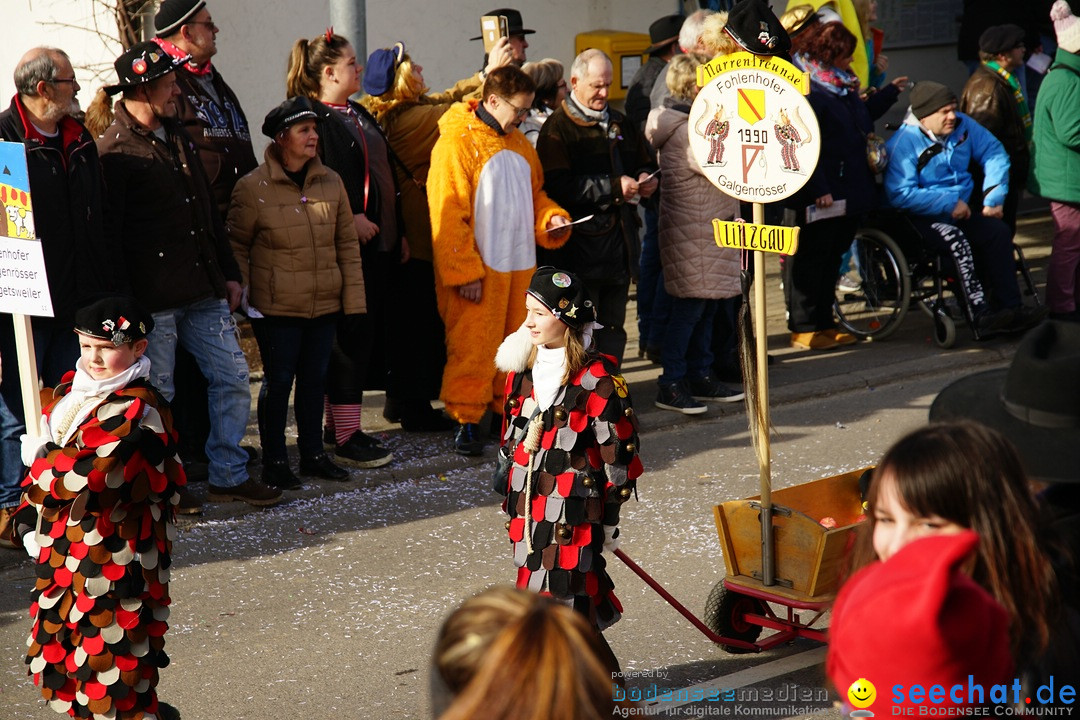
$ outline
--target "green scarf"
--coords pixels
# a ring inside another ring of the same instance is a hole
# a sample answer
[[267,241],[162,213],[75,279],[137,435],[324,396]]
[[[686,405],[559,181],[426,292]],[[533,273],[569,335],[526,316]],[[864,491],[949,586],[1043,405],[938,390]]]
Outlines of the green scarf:
[[1024,127],[1025,139],[1029,144],[1032,139],[1032,118],[1026,101],[1022,93],[1019,82],[1015,76],[1002,67],[995,61],[985,61],[986,67],[1001,76],[1009,85],[1012,90],[1017,106],[1018,112],[1022,120]]

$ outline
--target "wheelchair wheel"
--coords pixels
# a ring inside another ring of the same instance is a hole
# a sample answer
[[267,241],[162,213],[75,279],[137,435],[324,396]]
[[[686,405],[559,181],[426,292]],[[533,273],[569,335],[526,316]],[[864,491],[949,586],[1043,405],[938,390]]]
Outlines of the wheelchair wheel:
[[956,339],[956,323],[948,313],[943,310],[938,310],[933,314],[934,334],[935,344],[943,349],[948,349],[954,346]]
[[902,251],[894,240],[881,231],[871,228],[863,228],[856,234],[851,268],[837,282],[834,311],[843,329],[861,339],[883,339],[893,334],[899,327],[908,309],[911,296],[911,281],[908,266]]

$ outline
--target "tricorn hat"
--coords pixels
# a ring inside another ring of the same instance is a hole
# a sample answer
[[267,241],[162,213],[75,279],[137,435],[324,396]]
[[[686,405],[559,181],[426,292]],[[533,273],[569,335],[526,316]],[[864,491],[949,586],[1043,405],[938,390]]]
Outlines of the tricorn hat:
[[575,274],[549,266],[544,266],[537,269],[532,278],[527,293],[541,302],[559,319],[574,330],[583,330],[586,324],[596,321],[595,307],[583,282]]
[[683,24],[686,18],[681,15],[667,15],[656,20],[649,27],[650,45],[644,52],[651,53],[661,49],[677,41]]
[[[535,33],[535,30],[524,28],[521,14],[518,10],[510,8],[500,8],[489,11],[483,15],[487,16],[504,16],[507,18],[508,30],[508,35],[523,35]],[[470,41],[482,40],[483,35],[470,38]]]
[[1028,474],[1042,481],[1063,482],[1080,482],[1080,324],[1060,321],[1046,321],[1028,332],[1021,342],[1008,368],[977,373],[953,382],[941,391],[930,408],[929,418],[933,423],[961,418],[974,420],[1001,431],[1017,446]]
[[118,81],[115,85],[104,86],[104,92],[109,95],[150,82],[173,72],[191,59],[190,55],[178,58],[169,55],[155,42],[147,41],[135,44],[118,57],[114,64]]
[[725,28],[735,41],[748,52],[759,55],[784,55],[789,52],[791,45],[790,37],[764,0],[740,0],[729,13]]
[[163,0],[154,18],[154,23],[157,37],[168,37],[177,31],[205,6],[205,0]]
[[136,341],[145,338],[154,328],[153,318],[134,297],[123,295],[108,295],[76,311],[74,329],[77,333],[110,341],[116,346]]

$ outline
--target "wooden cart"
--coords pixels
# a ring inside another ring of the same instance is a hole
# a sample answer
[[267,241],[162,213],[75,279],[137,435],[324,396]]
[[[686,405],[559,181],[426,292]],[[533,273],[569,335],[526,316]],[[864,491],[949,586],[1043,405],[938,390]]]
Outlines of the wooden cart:
[[[773,559],[775,567],[774,584],[767,586],[762,582],[763,555],[759,497],[724,502],[713,509],[728,575],[713,588],[706,603],[704,618],[699,620],[620,550],[615,554],[709,638],[731,652],[759,652],[800,637],[826,642],[825,629],[812,627],[830,606],[841,578],[842,563],[855,538],[855,530],[863,516],[859,483],[864,468],[772,492]],[[837,525],[828,529],[818,521],[831,517]],[[778,615],[768,603],[786,607],[786,614]],[[778,631],[758,639],[764,627]],[[811,613],[805,621],[799,611]]]

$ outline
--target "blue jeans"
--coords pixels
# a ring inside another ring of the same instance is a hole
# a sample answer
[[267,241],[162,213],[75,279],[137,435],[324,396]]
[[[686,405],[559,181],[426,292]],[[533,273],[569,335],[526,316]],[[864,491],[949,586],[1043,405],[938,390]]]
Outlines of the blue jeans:
[[172,401],[175,394],[173,373],[177,343],[192,354],[208,383],[208,406],[210,417],[210,432],[205,448],[209,464],[209,483],[218,487],[235,487],[248,480],[247,463],[249,454],[239,446],[246,432],[251,400],[247,362],[239,344],[236,324],[224,299],[208,298],[183,307],[153,313],[155,328],[148,337],[149,345],[146,353],[151,362],[151,381],[168,401]]
[[[16,352],[14,329],[10,315],[1,315],[0,320],[0,354],[4,358],[3,381],[0,385],[0,507],[7,507],[18,503],[21,495],[20,485],[27,472],[22,464],[20,435],[25,432],[20,372]],[[74,370],[80,353],[77,337],[72,328],[72,320],[36,317],[31,320],[38,377],[48,388],[58,384],[64,373]]]
[[251,321],[264,366],[264,380],[260,391],[257,411],[261,443],[266,461],[283,461],[287,459],[285,432],[287,421],[289,396],[295,378],[294,406],[298,438],[297,443],[301,457],[312,457],[323,452],[322,437],[323,398],[326,388],[327,371],[340,314],[336,313],[315,318],[268,317]]
[[688,377],[699,378],[711,374],[713,361],[712,342],[713,324],[719,301],[708,299],[671,297],[671,309],[665,329],[661,357],[663,371],[657,382],[662,385],[678,382]]

